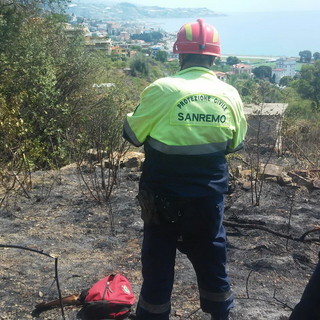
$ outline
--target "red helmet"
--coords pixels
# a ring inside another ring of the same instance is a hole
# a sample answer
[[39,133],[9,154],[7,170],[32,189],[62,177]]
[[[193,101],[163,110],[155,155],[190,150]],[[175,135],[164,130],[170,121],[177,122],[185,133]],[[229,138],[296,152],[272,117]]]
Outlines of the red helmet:
[[210,55],[219,57],[221,56],[220,49],[220,44],[219,35],[216,29],[212,26],[205,23],[203,19],[199,19],[194,23],[189,23],[182,26],[179,31],[177,35],[177,39],[173,47],[173,52],[180,54],[197,54]]

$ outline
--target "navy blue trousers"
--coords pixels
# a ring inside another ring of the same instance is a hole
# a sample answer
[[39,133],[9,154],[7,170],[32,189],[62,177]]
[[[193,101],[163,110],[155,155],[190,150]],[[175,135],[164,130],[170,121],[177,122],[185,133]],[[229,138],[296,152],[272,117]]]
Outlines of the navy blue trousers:
[[320,263],[319,261],[304,291],[300,301],[295,307],[289,319],[290,320],[320,320]]
[[144,225],[144,237],[142,249],[142,268],[143,282],[137,309],[137,320],[168,320],[170,312],[170,303],[174,277],[174,268],[177,248],[187,255],[193,266],[196,273],[200,296],[200,303],[203,311],[218,316],[226,314],[233,305],[233,296],[226,270],[226,233],[222,224],[224,208],[223,195],[216,195],[211,197],[199,198],[180,206],[182,215],[179,221],[171,224],[149,225]]

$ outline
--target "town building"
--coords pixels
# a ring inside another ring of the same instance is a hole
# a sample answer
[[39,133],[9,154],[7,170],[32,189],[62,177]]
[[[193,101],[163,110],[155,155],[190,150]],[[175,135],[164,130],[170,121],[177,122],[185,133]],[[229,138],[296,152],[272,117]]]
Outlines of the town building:
[[123,57],[127,57],[129,54],[128,49],[124,48],[120,46],[114,46],[113,48],[112,46],[111,54],[112,56]]
[[92,38],[88,37],[90,38],[86,38],[85,44],[85,48],[89,51],[95,51],[97,50],[105,52],[106,55],[111,55],[112,51],[112,45],[113,47],[112,40],[110,39],[104,38],[96,39]]
[[247,65],[242,63],[237,63],[239,64],[232,65],[231,69],[231,73],[234,74],[238,75],[239,74],[247,74],[251,75],[252,71],[252,67],[251,65]]
[[224,72],[216,71],[214,71],[214,72],[218,79],[223,81],[226,82],[228,74]]
[[68,23],[64,23],[64,29],[68,37],[73,37],[77,36],[81,31],[84,35],[86,35],[90,34],[90,32],[88,24],[82,23],[84,24],[76,24],[76,25]]
[[128,32],[122,31],[121,33],[120,31],[120,35],[119,37],[121,41],[129,41],[130,39],[130,34]]
[[281,78],[285,76],[294,77],[296,73],[296,60],[291,58],[281,58],[277,60],[276,61],[276,66],[272,71],[272,77],[274,77],[275,81],[277,84],[280,82]]

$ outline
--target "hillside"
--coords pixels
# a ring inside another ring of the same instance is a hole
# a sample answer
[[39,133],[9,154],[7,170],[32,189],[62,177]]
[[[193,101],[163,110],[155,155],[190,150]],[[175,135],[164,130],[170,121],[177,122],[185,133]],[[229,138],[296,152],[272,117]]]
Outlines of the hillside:
[[167,8],[156,6],[140,6],[125,2],[115,4],[102,2],[90,3],[84,2],[73,2],[69,7],[67,11],[70,14],[74,14],[78,16],[94,19],[98,19],[125,20],[125,21],[132,20],[139,20],[147,18],[184,18],[193,17],[196,11],[198,16],[216,16],[220,15],[206,8]]
[[[110,55],[84,46],[82,33],[68,28],[59,11],[42,12],[42,3],[57,5],[61,1],[50,0],[21,2],[17,0],[2,5],[0,29],[2,36],[1,56],[0,106],[0,320],[62,319],[60,309],[48,310],[40,314],[33,312],[35,305],[58,297],[53,256],[58,256],[59,283],[63,296],[80,292],[107,274],[118,272],[128,276],[138,297],[141,284],[140,252],[143,227],[136,197],[140,170],[118,165],[122,152],[127,149],[122,137],[123,121],[127,113],[136,109],[141,91],[154,79],[171,74],[178,69],[178,60],[164,64],[147,55],[151,53],[149,48],[135,47],[136,54]],[[257,134],[247,138],[245,152],[230,156],[231,187],[226,199],[225,223],[228,235],[228,253],[230,276],[236,299],[231,320],[286,320],[292,308],[297,302],[316,264],[319,250],[320,176],[319,148],[320,88],[320,60],[302,67],[299,78],[288,81],[285,88],[272,84],[267,77],[258,78],[230,76],[228,82],[237,88],[245,103],[259,105],[253,127]],[[186,257],[178,253],[171,320],[207,320],[208,316],[199,311],[198,294],[194,272]],[[105,4],[77,5],[83,11],[109,18],[128,15],[146,20],[149,15],[169,12],[160,8],[148,9],[143,15],[141,7],[125,4],[111,7]],[[279,103],[289,105],[280,126],[274,120],[280,115],[262,113],[267,104]],[[289,175],[268,175],[260,165],[267,162],[278,165]],[[102,205],[93,200],[111,190],[104,186],[118,178],[109,202]],[[76,320],[79,307],[66,307],[64,311],[68,320]],[[258,203],[254,203],[256,185],[263,186]],[[272,135],[264,135],[262,123],[266,117],[272,120],[265,126]],[[79,170],[92,188],[89,192],[81,181]],[[10,247],[21,246],[43,252],[41,254]],[[51,259],[43,253],[52,254]]]
[[[75,166],[63,167],[60,171],[38,172],[33,173],[33,186],[28,192],[29,199],[22,190],[8,201],[0,209],[0,244],[20,245],[58,255],[59,259],[59,278],[62,295],[78,293],[106,275],[118,271],[128,277],[132,284],[134,292],[138,296],[141,283],[140,264],[140,251],[142,236],[142,226],[138,205],[135,199],[140,173],[134,169],[122,168],[120,181],[111,199],[110,207],[101,206],[94,202],[80,185]],[[229,271],[236,298],[231,320],[285,320],[290,313],[290,309],[296,304],[317,261],[318,246],[307,242],[289,241],[283,238],[255,228],[245,229],[231,225],[247,223],[271,229],[279,233],[288,233],[297,238],[318,224],[318,218],[320,211],[320,190],[307,188],[297,183],[281,185],[275,179],[266,179],[260,206],[251,206],[251,192],[243,189],[242,183],[237,183],[232,193],[227,196],[225,220],[227,225]],[[61,319],[61,309],[51,309],[40,314],[32,313],[35,304],[57,298],[58,294],[54,279],[54,260],[37,254],[17,249],[1,249],[0,268],[0,298],[1,320],[32,319]],[[199,310],[198,295],[195,275],[190,264],[184,255],[179,253],[177,257],[176,278],[172,300],[172,320],[198,319],[205,320],[210,318]],[[65,307],[65,315],[67,320],[75,320],[80,307]],[[110,216],[114,218],[114,234],[110,227]],[[318,237],[311,234],[308,239]],[[290,229],[288,222],[291,218]]]

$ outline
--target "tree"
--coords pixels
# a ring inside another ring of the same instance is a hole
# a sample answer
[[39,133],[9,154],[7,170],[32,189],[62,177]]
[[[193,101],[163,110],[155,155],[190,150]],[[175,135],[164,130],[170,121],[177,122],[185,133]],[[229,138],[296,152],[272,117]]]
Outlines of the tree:
[[100,74],[101,64],[85,51],[80,33],[75,33],[72,37],[68,35],[62,23],[64,17],[41,9],[44,3],[39,1],[17,1],[0,6],[2,14],[0,28],[1,41],[7,45],[0,47],[0,72],[2,76],[0,80],[0,140],[0,151],[2,163],[10,164],[12,169],[16,166],[21,167],[22,160],[30,169],[60,166],[68,160],[67,145],[66,137],[71,127],[79,125],[83,109],[90,105],[89,101],[93,99],[92,85]]
[[230,56],[226,59],[226,63],[229,65],[233,65],[237,64],[241,62],[240,59],[234,56]]
[[261,79],[268,79],[270,81],[272,77],[272,68],[269,66],[261,66],[254,68],[252,71],[256,78]]
[[281,78],[279,82],[279,85],[285,87],[286,87],[291,83],[289,82],[293,81],[292,77],[288,76],[285,76]]
[[158,61],[162,62],[166,62],[168,57],[168,53],[165,51],[160,50],[158,51],[157,52],[155,58]]
[[[122,136],[122,126],[124,117],[128,110],[132,110],[134,102],[127,88],[133,85],[126,83],[126,77],[114,75],[113,80],[115,81],[114,86],[101,91],[95,102],[91,104],[83,114],[81,120],[82,124],[77,132],[75,130],[70,137],[70,145],[73,158],[76,162],[82,180],[93,198],[101,203],[107,204],[113,189],[118,180],[118,171],[121,159],[127,150],[127,145]],[[94,160],[91,153],[87,150],[93,150],[94,154]],[[112,227],[112,216],[110,216],[111,225]]]
[[214,62],[215,66],[216,64],[217,66],[222,64],[222,61],[220,57],[216,57],[218,58],[215,58]]
[[306,65],[301,68],[300,75],[301,73],[300,79],[292,82],[293,87],[295,88],[302,98],[312,100],[313,104],[315,110],[320,111],[320,61],[316,61],[313,65]]
[[[14,164],[16,160],[21,163],[21,159],[30,164],[38,161],[47,152],[51,154],[55,153],[51,146],[54,139],[50,132],[53,124],[52,115],[58,113],[60,109],[56,104],[58,93],[56,89],[56,76],[53,57],[50,51],[58,33],[56,20],[51,18],[49,13],[50,5],[56,6],[50,13],[60,12],[59,3],[54,1],[22,1],[14,0],[10,2],[2,2],[0,6],[1,16],[0,33],[2,45],[0,49],[0,73],[3,75],[0,80],[0,95],[3,102],[0,106],[0,127],[1,135],[0,152],[3,156],[2,161]],[[61,131],[56,128],[56,136]],[[57,118],[55,123],[59,123]]]
[[132,47],[131,45],[131,50],[134,50],[140,52],[142,51],[142,47],[139,45],[133,45]]
[[151,42],[156,43],[160,41],[163,37],[162,33],[161,33],[157,31],[154,31],[146,33],[146,32],[139,34],[133,34],[131,35],[131,39],[136,40],[143,40],[146,42]]
[[315,61],[320,60],[320,53],[319,52],[315,52],[314,54],[313,52],[313,58]]
[[300,58],[300,62],[309,63],[311,62],[312,55],[311,51],[307,50],[303,50],[305,51],[300,51],[299,54]]
[[247,79],[236,76],[236,80],[234,82],[234,86],[236,87],[245,103],[254,103],[256,100],[256,98],[258,90],[258,83],[252,79],[248,78]]
[[147,57],[142,54],[136,54],[132,59],[130,65],[131,70],[131,74],[132,76],[136,76],[141,75],[145,77],[149,76],[150,72],[150,68],[148,59],[147,58]]

